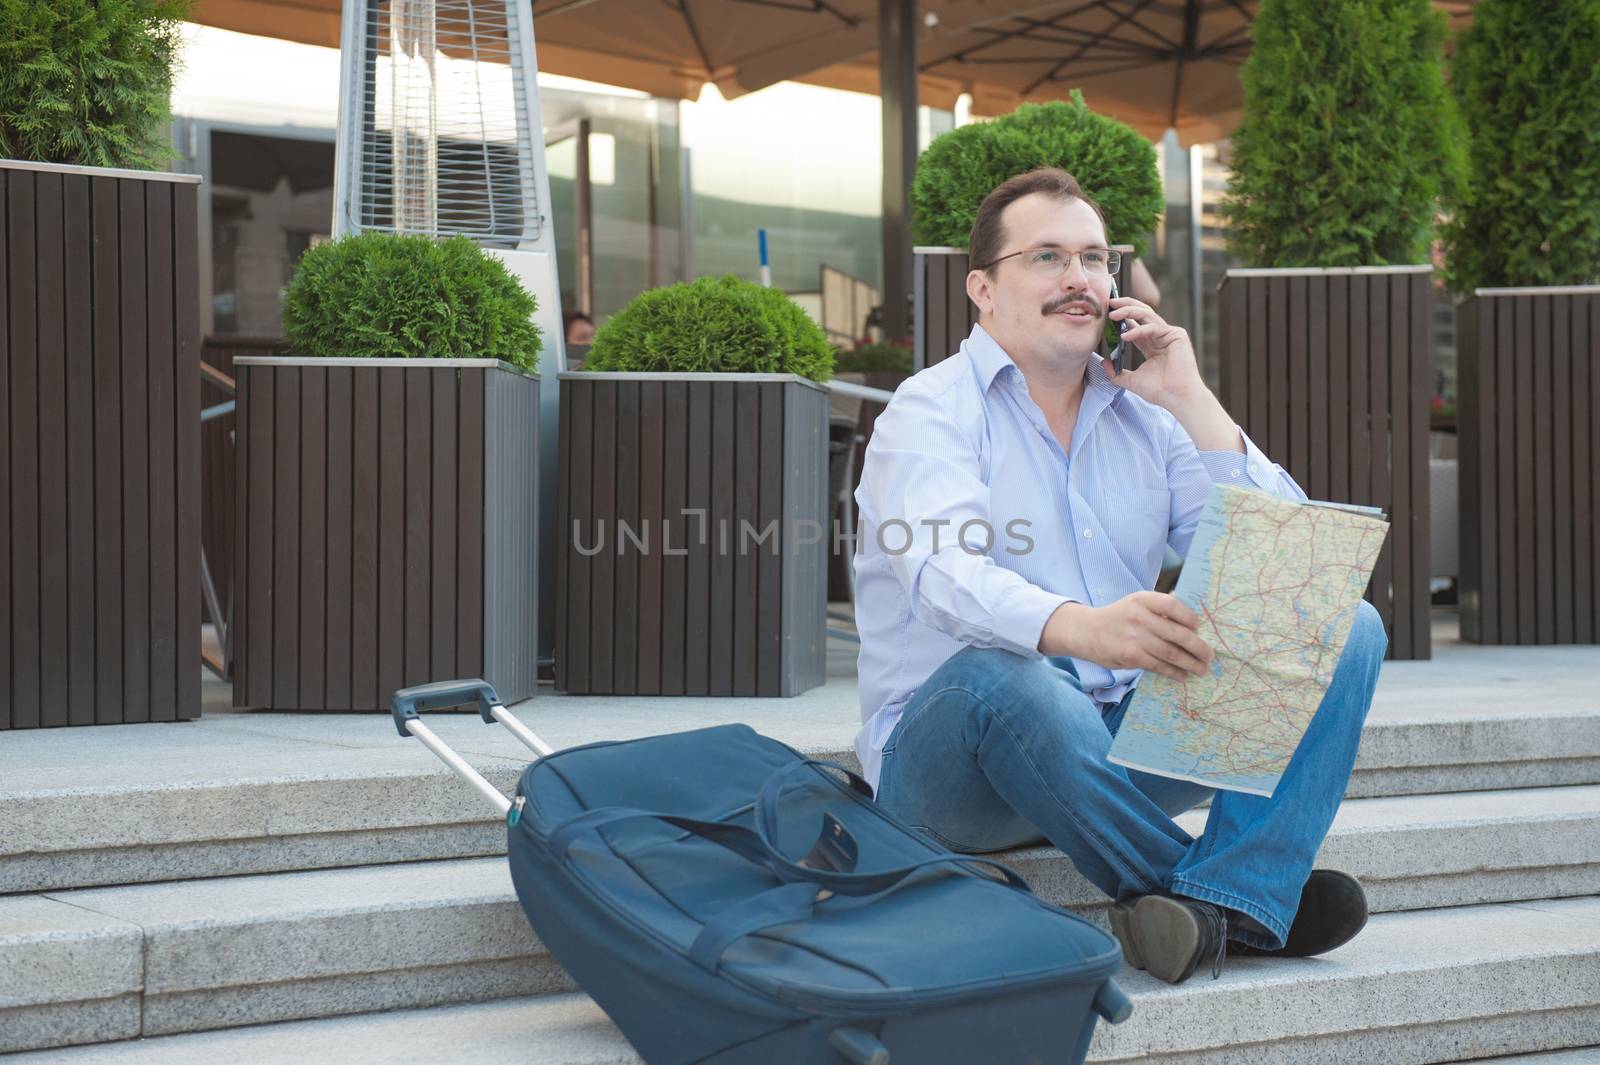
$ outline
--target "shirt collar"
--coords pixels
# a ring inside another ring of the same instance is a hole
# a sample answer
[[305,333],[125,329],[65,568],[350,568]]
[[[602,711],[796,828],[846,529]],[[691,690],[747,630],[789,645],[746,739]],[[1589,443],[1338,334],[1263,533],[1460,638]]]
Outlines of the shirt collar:
[[[981,389],[986,392],[998,375],[1007,368],[1020,377],[1020,373],[1013,360],[993,337],[980,325],[975,323],[967,342],[968,353],[976,371]],[[1110,381],[1104,359],[1096,354],[1091,356],[1087,369],[1086,405],[1094,397],[1097,410],[1120,404],[1124,390]]]

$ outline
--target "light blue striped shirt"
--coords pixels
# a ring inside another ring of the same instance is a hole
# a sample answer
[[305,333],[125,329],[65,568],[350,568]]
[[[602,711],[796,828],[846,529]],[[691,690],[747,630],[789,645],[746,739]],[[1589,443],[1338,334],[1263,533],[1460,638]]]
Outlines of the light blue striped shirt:
[[[856,498],[859,510],[856,574],[856,619],[861,641],[858,669],[862,721],[855,743],[867,780],[876,788],[882,749],[907,699],[944,661],[967,645],[998,647],[1033,658],[1046,620],[1063,601],[1103,606],[1155,584],[1167,546],[1185,555],[1212,483],[1253,487],[1299,501],[1307,498],[1295,481],[1241,433],[1246,452],[1200,452],[1173,414],[1111,384],[1098,356],[1092,357],[1069,452],[1064,453],[1013,360],[979,325],[955,355],[904,382],[875,424]],[[1138,670],[1110,670],[1092,662],[1073,660],[1086,691],[1103,704],[1116,702],[1137,682]]]

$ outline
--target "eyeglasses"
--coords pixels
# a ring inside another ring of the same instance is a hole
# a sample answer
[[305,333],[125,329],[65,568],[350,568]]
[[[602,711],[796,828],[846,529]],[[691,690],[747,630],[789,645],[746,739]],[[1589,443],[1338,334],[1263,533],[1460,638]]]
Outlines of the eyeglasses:
[[1071,251],[1054,247],[1040,247],[1013,252],[973,269],[986,270],[1009,258],[1022,257],[1022,264],[1029,273],[1040,276],[1060,277],[1070,269],[1074,255],[1080,259],[1085,273],[1091,275],[1102,275],[1115,273],[1120,267],[1120,252],[1104,248],[1090,248],[1079,251]]

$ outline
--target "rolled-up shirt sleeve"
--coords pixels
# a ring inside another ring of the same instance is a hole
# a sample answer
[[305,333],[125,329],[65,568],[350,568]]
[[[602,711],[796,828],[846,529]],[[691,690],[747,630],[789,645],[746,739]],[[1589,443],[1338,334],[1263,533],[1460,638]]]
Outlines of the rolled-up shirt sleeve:
[[1038,646],[1046,620],[1069,597],[1044,590],[996,561],[989,552],[1002,552],[1019,543],[1004,525],[997,527],[992,520],[989,490],[980,473],[978,429],[962,427],[934,395],[903,387],[875,423],[856,497],[861,511],[862,554],[883,556],[907,594],[915,619],[971,646],[1002,648],[1026,657],[1041,657]]
[[1199,451],[1182,425],[1173,418],[1167,449],[1168,478],[1173,500],[1172,517],[1169,544],[1181,555],[1186,554],[1201,512],[1213,484],[1255,489],[1292,501],[1306,501],[1307,494],[1282,467],[1269,459],[1241,428],[1239,432],[1245,451]]

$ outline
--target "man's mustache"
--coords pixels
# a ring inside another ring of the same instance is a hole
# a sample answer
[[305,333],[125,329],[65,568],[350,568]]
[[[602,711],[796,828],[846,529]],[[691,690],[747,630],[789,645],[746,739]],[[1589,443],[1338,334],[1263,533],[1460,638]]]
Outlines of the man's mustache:
[[1046,316],[1056,313],[1069,304],[1086,304],[1095,316],[1101,315],[1103,309],[1098,301],[1088,292],[1070,294],[1054,299],[1043,306],[1041,313]]

